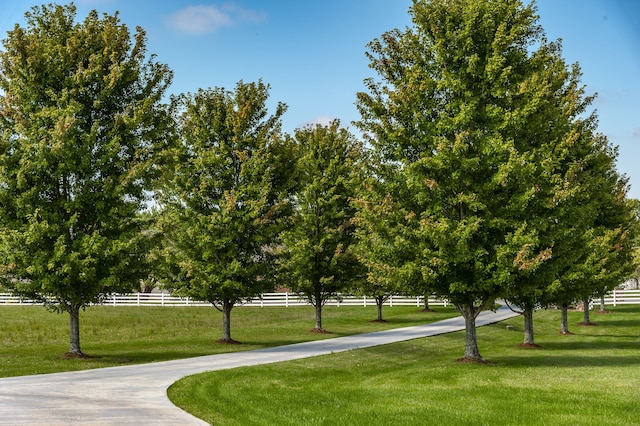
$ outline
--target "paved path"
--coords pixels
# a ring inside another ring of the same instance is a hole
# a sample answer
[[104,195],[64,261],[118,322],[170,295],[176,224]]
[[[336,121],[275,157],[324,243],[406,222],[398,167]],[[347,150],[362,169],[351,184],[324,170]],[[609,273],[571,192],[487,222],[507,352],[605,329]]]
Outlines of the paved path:
[[[106,368],[73,372],[0,379],[0,424],[5,425],[68,425],[72,424],[95,425],[202,425],[207,424],[176,407],[166,397],[166,390],[172,383],[185,376],[202,372],[285,361],[392,343],[457,331],[464,329],[464,322],[461,316],[430,324],[283,346],[265,349],[208,356],[148,364]],[[515,316],[513,312],[503,307],[495,313],[490,311],[481,313],[477,320],[478,326],[494,323]]]

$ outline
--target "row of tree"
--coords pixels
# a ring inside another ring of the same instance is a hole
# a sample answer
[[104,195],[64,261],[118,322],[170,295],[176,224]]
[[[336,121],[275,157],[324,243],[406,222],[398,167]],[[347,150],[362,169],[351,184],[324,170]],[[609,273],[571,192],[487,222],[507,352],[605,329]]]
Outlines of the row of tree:
[[133,36],[117,17],[92,12],[78,23],[74,5],[34,7],[26,16],[28,25],[9,31],[0,60],[0,281],[15,293],[42,301],[50,308],[70,314],[70,352],[81,356],[79,311],[110,293],[131,291],[144,279],[156,280],[179,294],[210,302],[223,313],[222,341],[231,341],[231,309],[242,301],[281,285],[306,295],[316,309],[315,330],[322,331],[322,306],[340,291],[359,291],[377,298],[379,320],[384,299],[395,293],[436,294],[453,302],[466,320],[465,359],[481,360],[475,333],[475,316],[503,297],[524,311],[526,343],[533,344],[533,309],[553,303],[565,309],[576,300],[593,297],[617,284],[631,272],[632,237],[638,220],[626,195],[627,183],[615,170],[616,151],[596,129],[596,116],[586,112],[592,100],[580,84],[580,68],[564,64],[560,43],[546,41],[533,5],[525,6],[520,1],[416,0],[410,10],[414,26],[391,31],[369,44],[368,57],[379,78],[366,80],[368,91],[357,95],[363,143],[336,122],[305,127],[288,136],[280,127],[285,104],[268,111],[269,85],[239,82],[233,90],[214,88],[164,99],[172,77],[171,70],[147,54],[145,32],[139,28]]
[[[617,284],[630,272],[631,241],[637,220],[626,197],[627,183],[615,170],[616,152],[597,130],[597,115],[586,110],[594,98],[585,94],[578,65],[568,66],[561,56],[561,43],[547,41],[533,3],[525,7],[519,0],[489,1],[453,1],[415,0],[411,11],[414,27],[388,32],[369,45],[371,65],[381,78],[367,80],[368,93],[359,93],[357,104],[362,116],[359,127],[367,132],[380,166],[373,180],[364,229],[379,238],[378,244],[367,245],[367,258],[447,298],[459,308],[466,321],[465,359],[481,359],[475,335],[475,317],[498,297],[509,299],[523,310],[526,326],[525,343],[533,344],[532,312],[536,307],[553,303],[565,309],[574,299],[585,299]],[[386,251],[377,247],[398,246],[397,255],[388,260]],[[379,226],[389,220],[394,226]]]

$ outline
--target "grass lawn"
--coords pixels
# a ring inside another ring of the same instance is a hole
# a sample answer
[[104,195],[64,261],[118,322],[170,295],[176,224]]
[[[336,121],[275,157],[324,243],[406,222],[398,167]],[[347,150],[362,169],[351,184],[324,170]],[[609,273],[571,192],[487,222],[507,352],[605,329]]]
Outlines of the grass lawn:
[[[577,326],[582,319],[582,312],[569,312],[570,328],[574,335],[559,335],[560,311],[540,311],[535,314],[536,340],[542,349],[525,349],[517,346],[522,340],[522,317],[478,329],[480,352],[492,363],[483,365],[455,362],[463,353],[464,335],[457,333],[283,363],[205,373],[183,379],[170,388],[169,395],[174,403],[210,423],[217,425],[496,425],[640,425],[637,391],[640,387],[640,306],[612,308],[609,314],[592,314],[596,327]],[[505,325],[514,325],[515,331],[507,330]]]
[[244,344],[238,345],[226,345],[215,342],[221,337],[222,315],[212,307],[123,307],[101,306],[91,307],[81,313],[81,345],[83,352],[94,357],[89,359],[64,359],[63,354],[68,350],[69,330],[69,315],[49,312],[40,306],[0,306],[0,377],[46,373],[160,361],[226,352],[242,351],[392,328],[410,326],[442,319],[456,315],[453,308],[437,308],[437,313],[421,313],[417,307],[384,307],[385,323],[370,322],[376,318],[375,307],[338,307],[328,306],[323,309],[323,324],[332,334],[308,333],[314,325],[315,314],[312,307],[264,307],[239,307],[234,309],[231,315],[233,338]]

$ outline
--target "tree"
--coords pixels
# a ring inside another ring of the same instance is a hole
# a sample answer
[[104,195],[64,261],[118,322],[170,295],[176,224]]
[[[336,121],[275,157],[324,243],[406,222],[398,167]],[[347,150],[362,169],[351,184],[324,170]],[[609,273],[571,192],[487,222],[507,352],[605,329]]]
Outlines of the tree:
[[291,224],[282,234],[283,252],[282,266],[287,273],[293,290],[304,295],[315,308],[315,331],[324,331],[322,324],[322,309],[326,302],[361,279],[358,262],[351,249],[355,241],[353,221],[355,210],[351,202],[360,181],[360,164],[362,160],[362,147],[346,129],[341,129],[339,121],[335,120],[327,126],[320,125],[308,126],[295,132],[297,155],[294,169],[296,185],[294,193],[295,206]]
[[405,181],[397,177],[398,170],[395,165],[376,160],[368,163],[366,168],[369,176],[359,190],[354,202],[357,209],[355,220],[357,225],[356,232],[357,242],[353,251],[366,269],[366,279],[359,283],[359,292],[375,298],[377,309],[377,321],[383,321],[383,304],[394,294],[416,291],[428,293],[427,285],[432,277],[423,275],[419,264],[413,261],[421,241],[415,236],[414,229],[418,225],[416,217],[401,201],[406,202],[410,195],[407,190]]
[[583,324],[592,325],[589,319],[589,308],[592,297],[596,297],[610,290],[626,279],[632,271],[632,242],[635,226],[632,207],[630,201],[626,199],[627,181],[625,177],[619,175],[615,169],[616,149],[610,146],[605,136],[594,132],[594,123],[585,128],[584,136],[576,139],[571,149],[573,160],[567,178],[572,204],[566,208],[569,213],[564,219],[566,232],[557,238],[557,246],[554,250],[555,262],[561,266],[556,274],[557,280],[552,292],[550,300],[562,308],[561,325],[561,333],[570,334],[567,319],[567,308],[572,303],[582,300],[584,316]]
[[[536,52],[533,58],[537,58],[539,82],[550,89],[532,93],[536,103],[544,105],[529,120],[526,129],[534,139],[537,135],[544,135],[545,143],[539,150],[539,157],[530,161],[539,166],[538,181],[535,185],[537,202],[529,206],[522,217],[523,221],[534,221],[538,241],[536,250],[547,248],[547,259],[535,268],[516,271],[505,295],[508,300],[518,306],[524,318],[524,347],[535,347],[533,325],[533,313],[536,308],[552,304],[561,282],[572,283],[567,289],[575,289],[576,280],[562,276],[579,262],[583,247],[582,239],[590,224],[590,218],[597,203],[590,200],[596,190],[593,183],[611,171],[612,159],[595,147],[592,136],[597,120],[595,113],[585,116],[586,109],[592,102],[594,96],[585,96],[585,87],[580,84],[581,73],[578,65],[567,66],[561,56],[561,42],[547,44]],[[594,168],[593,164],[599,161],[607,167]]]
[[[520,283],[512,300],[522,307],[534,302],[544,306],[551,304],[561,305],[562,312],[561,332],[568,335],[567,312],[568,305],[578,300],[583,301],[585,324],[591,325],[589,318],[590,299],[608,291],[620,283],[629,272],[631,264],[631,252],[630,233],[634,226],[629,203],[626,199],[626,180],[615,171],[616,150],[611,147],[604,135],[592,135],[592,122],[580,137],[571,137],[572,143],[564,148],[565,157],[561,163],[567,164],[563,178],[564,195],[561,202],[552,203],[553,208],[549,211],[556,219],[545,233],[545,238],[553,240],[552,259],[542,265],[534,276],[524,277],[529,283]],[[525,344],[533,344],[533,328],[531,319],[525,322]],[[524,289],[535,289],[539,293],[531,299],[532,293],[525,293]]]
[[635,289],[640,288],[640,200],[636,199],[631,199],[630,201],[633,214],[633,220],[634,228],[632,244],[633,244],[633,262],[635,266],[634,270],[629,279],[635,281]]
[[367,270],[365,279],[361,281],[358,287],[358,292],[366,296],[371,296],[375,299],[377,310],[376,321],[383,322],[383,305],[392,296],[408,289],[406,282],[403,278],[403,272],[413,270],[402,262],[402,250],[407,248],[410,239],[400,241],[401,237],[395,238],[391,235],[400,230],[398,216],[402,214],[402,210],[397,208],[390,195],[378,201],[361,197],[357,200],[358,212],[356,218],[358,243],[354,250],[359,260]]
[[[362,117],[359,126],[368,133],[370,143],[390,165],[395,163],[410,192],[401,202],[416,219],[415,234],[421,242],[412,259],[433,282],[435,292],[455,304],[465,319],[465,360],[482,360],[477,344],[475,317],[513,284],[515,275],[533,271],[548,260],[551,247],[540,236],[540,202],[538,197],[554,156],[553,146],[568,129],[570,113],[546,125],[544,120],[559,110],[552,104],[559,100],[573,111],[579,110],[582,101],[559,98],[566,81],[565,70],[554,66],[556,46],[546,41],[533,5],[523,6],[520,1],[415,0],[411,9],[414,26],[403,31],[393,30],[369,44],[371,67],[378,72],[381,80],[367,79],[368,93],[359,93],[357,104]],[[557,72],[557,77],[544,71],[549,65]]]
[[146,34],[140,27],[133,36],[116,15],[99,17],[94,10],[80,23],[75,22],[76,8],[72,5],[35,7],[26,13],[26,27],[15,26],[4,41],[4,50],[0,55],[0,126],[2,131],[0,153],[0,248],[2,259],[0,278],[17,294],[42,301],[49,309],[70,314],[70,355],[81,356],[79,312],[91,303],[98,303],[108,293],[128,291],[139,286],[139,280],[147,274],[146,255],[148,242],[138,213],[144,206],[149,182],[166,136],[168,109],[160,102],[173,76],[168,67],[146,57]]
[[288,175],[291,166],[287,161],[289,151],[280,134],[280,118],[287,108],[280,102],[274,114],[269,116],[266,104],[270,87],[262,82],[244,84],[241,80],[232,92],[221,88],[202,90],[182,97],[183,113],[179,119],[180,146],[166,187],[159,198],[162,209],[160,227],[165,237],[163,269],[156,270],[159,279],[176,290],[177,294],[212,303],[223,315],[222,342],[234,342],[231,336],[231,312],[234,305],[274,288],[274,259],[282,218],[289,212]]
[[618,151],[610,146],[606,137],[600,133],[593,136],[595,161],[585,167],[587,172],[591,171],[594,175],[586,185],[592,195],[590,200],[594,211],[593,220],[587,233],[586,255],[582,267],[586,269],[585,278],[585,290],[582,294],[584,318],[582,325],[592,325],[589,315],[589,309],[591,298],[600,296],[610,291],[623,282],[633,273],[633,242],[636,226],[632,202],[626,198],[628,189],[626,177],[620,176],[615,169],[615,162]]

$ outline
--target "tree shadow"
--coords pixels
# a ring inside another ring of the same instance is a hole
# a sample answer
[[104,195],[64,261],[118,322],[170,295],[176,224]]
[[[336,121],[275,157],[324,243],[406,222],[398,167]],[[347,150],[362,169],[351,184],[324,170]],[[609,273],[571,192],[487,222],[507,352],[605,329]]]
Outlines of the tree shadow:
[[574,368],[587,367],[622,367],[627,366],[632,367],[636,367],[640,365],[640,359],[637,355],[599,356],[592,356],[576,354],[574,355],[555,355],[551,354],[547,355],[542,354],[544,350],[543,348],[541,352],[536,352],[536,357],[531,357],[526,354],[521,357],[511,356],[494,356],[491,360],[503,365],[507,365],[511,368],[522,368],[541,367],[545,368],[554,367],[570,367]]
[[544,348],[550,351],[569,351],[576,350],[588,352],[613,350],[622,349],[627,349],[636,350],[640,349],[640,342],[629,341],[628,338],[637,339],[639,336],[603,335],[597,335],[593,337],[606,337],[610,339],[616,339],[616,341],[598,342],[600,341],[581,341],[577,342],[567,341],[560,341],[546,342],[543,344]]
[[609,318],[603,320],[601,323],[604,326],[629,327],[640,327],[640,320],[613,319],[607,319]]

